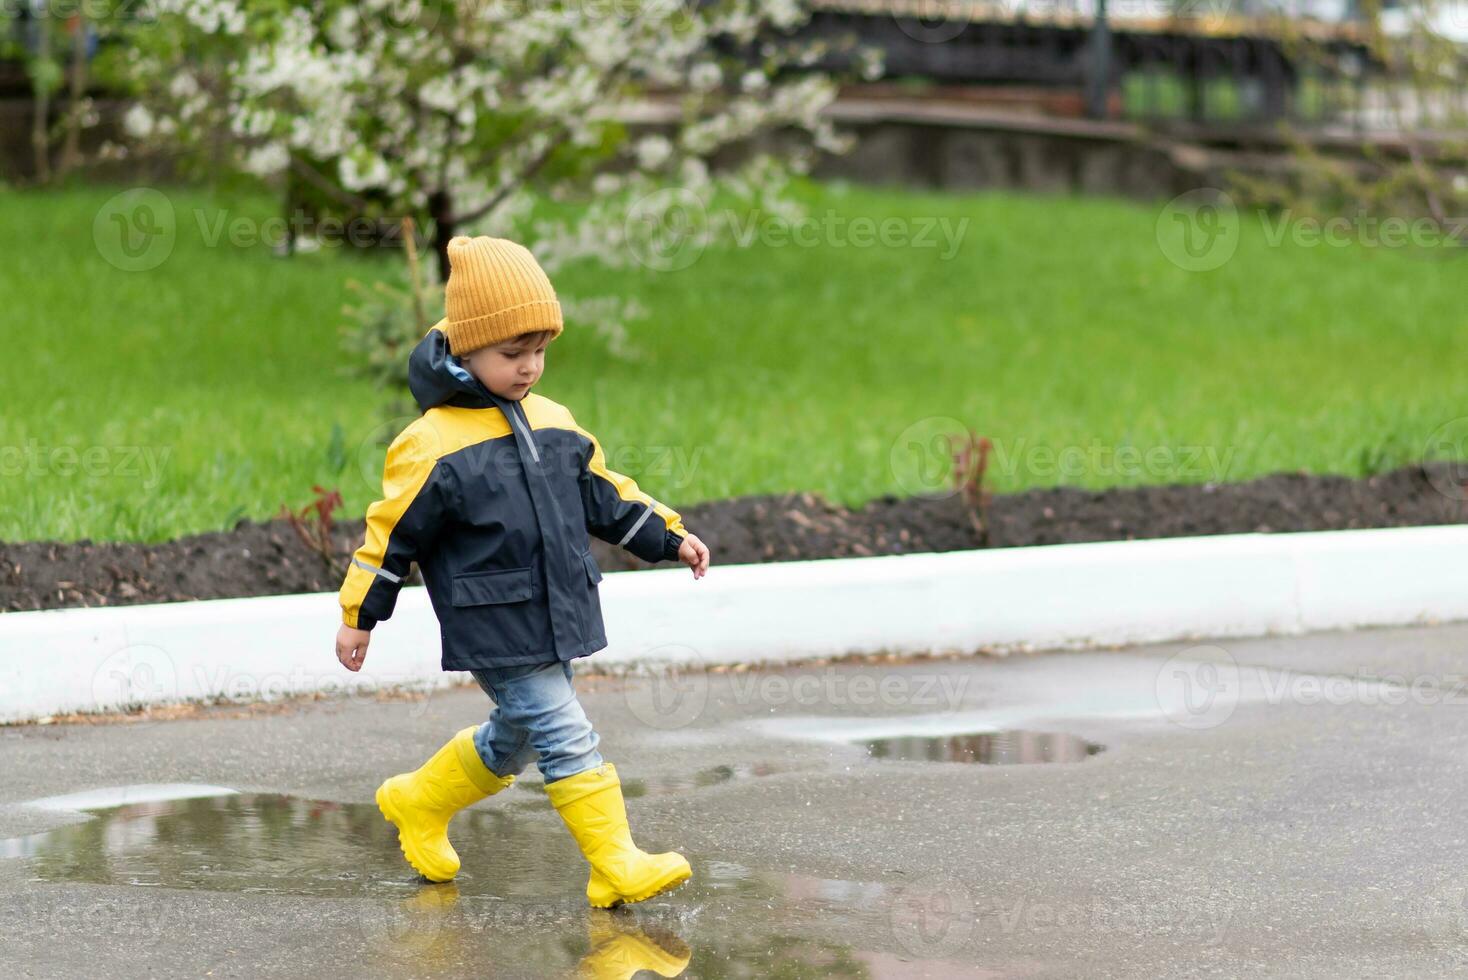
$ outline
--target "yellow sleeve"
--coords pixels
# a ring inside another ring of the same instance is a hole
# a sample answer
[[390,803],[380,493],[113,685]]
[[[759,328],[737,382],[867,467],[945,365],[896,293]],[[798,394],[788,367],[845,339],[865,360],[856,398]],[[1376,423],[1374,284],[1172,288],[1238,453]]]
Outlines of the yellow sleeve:
[[400,587],[409,574],[410,566],[432,546],[445,515],[444,473],[417,423],[406,428],[389,447],[384,465],[383,496],[367,508],[365,540],[353,555],[338,597],[345,625],[369,630],[392,614]]

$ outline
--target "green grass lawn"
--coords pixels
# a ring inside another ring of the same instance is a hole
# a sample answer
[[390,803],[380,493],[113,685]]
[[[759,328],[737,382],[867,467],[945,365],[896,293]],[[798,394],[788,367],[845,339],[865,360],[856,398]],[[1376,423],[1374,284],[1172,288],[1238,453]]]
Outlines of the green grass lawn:
[[[671,506],[748,493],[811,489],[847,504],[939,485],[933,437],[957,420],[996,440],[995,489],[1066,483],[1086,486],[1239,479],[1290,469],[1354,474],[1422,457],[1435,430],[1467,412],[1468,319],[1461,262],[1400,249],[1269,244],[1258,222],[1245,220],[1238,252],[1217,270],[1190,273],[1169,260],[1158,243],[1158,207],[1113,200],[805,186],[812,215],[968,222],[958,249],[855,245],[843,230],[818,247],[766,244],[711,250],[680,272],[569,267],[554,278],[562,294],[635,296],[652,314],[632,329],[642,360],[616,360],[586,325],[573,323],[551,349],[540,392],[569,405],[621,466]],[[117,269],[94,243],[94,218],[118,187],[45,193],[0,192],[0,289],[5,358],[0,359],[0,540],[157,540],[275,515],[282,503],[305,505],[314,482],[342,489],[348,516],[360,516],[378,491],[382,407],[390,395],[351,375],[338,334],[348,278],[375,276],[382,262],[328,251],[280,260],[264,246],[207,245],[198,222],[273,215],[269,197],[216,198],[197,190],[168,190],[179,233],[166,262],[146,272]]]

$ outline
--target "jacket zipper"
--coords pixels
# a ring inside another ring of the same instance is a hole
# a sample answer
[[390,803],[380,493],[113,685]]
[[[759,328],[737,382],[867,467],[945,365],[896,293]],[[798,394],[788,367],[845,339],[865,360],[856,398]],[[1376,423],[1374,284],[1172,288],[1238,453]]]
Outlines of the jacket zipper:
[[512,423],[518,426],[527,443],[533,460],[539,462],[539,456],[528,425],[528,421],[522,421],[520,406],[516,403],[511,403],[511,411],[510,416]]

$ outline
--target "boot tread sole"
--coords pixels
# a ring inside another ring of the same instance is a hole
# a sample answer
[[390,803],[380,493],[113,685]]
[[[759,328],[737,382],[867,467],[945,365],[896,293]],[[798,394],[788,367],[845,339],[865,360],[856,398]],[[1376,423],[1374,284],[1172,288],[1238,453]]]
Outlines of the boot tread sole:
[[608,904],[599,904],[593,901],[591,907],[602,908],[615,908],[625,904],[631,904],[647,900],[675,889],[688,881],[691,877],[691,869],[685,871],[680,869],[677,874],[665,881],[656,884],[641,892],[619,897]]

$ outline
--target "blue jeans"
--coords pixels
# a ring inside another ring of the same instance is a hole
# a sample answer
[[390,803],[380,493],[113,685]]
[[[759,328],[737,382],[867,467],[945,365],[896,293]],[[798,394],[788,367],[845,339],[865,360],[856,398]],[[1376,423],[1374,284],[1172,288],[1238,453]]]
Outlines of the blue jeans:
[[470,673],[495,704],[489,719],[474,733],[474,744],[485,766],[498,776],[517,775],[535,759],[546,784],[599,766],[604,762],[597,749],[599,739],[575,695],[571,662],[566,662],[506,666],[474,670]]

